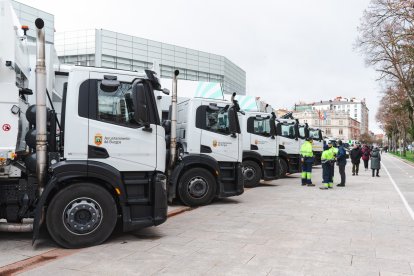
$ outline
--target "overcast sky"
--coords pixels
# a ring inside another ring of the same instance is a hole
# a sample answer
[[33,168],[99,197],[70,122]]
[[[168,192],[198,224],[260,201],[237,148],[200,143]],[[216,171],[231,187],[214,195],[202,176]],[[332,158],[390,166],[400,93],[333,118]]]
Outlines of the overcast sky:
[[101,28],[213,53],[223,55],[245,70],[247,78],[247,94],[261,97],[277,108],[292,108],[295,102],[302,101],[310,102],[331,99],[337,96],[366,98],[370,114],[370,129],[378,133],[375,116],[380,96],[379,86],[375,79],[377,75],[372,69],[365,66],[363,57],[353,49],[357,34],[357,28],[364,9],[368,6],[370,0],[298,0],[294,1],[278,0],[258,0],[254,1],[218,0],[200,1],[192,0],[157,0],[145,1],[123,0],[82,0],[61,1],[43,0],[19,0],[21,2],[54,14],[56,32],[89,28]]

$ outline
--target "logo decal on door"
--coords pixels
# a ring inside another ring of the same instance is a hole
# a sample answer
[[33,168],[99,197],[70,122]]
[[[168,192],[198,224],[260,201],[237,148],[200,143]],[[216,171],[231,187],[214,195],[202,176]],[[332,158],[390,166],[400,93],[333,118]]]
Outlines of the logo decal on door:
[[102,145],[103,141],[103,137],[102,134],[98,133],[96,134],[95,135],[94,142],[96,146],[98,146]]
[[217,147],[218,145],[218,141],[217,140],[213,140],[213,147]]

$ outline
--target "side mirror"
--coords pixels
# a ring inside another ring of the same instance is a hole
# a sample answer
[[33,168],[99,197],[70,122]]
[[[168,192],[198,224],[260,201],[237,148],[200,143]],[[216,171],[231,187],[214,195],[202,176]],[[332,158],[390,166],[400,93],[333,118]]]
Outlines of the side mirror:
[[162,124],[163,128],[164,126],[165,132],[166,134],[170,134],[171,132],[171,121],[169,120],[165,120]]
[[270,133],[271,139],[275,139],[276,131],[276,125],[275,120],[274,118],[270,118],[269,122],[270,126]]
[[276,128],[276,135],[278,136],[282,136],[282,128],[281,123],[277,123]]
[[148,113],[146,101],[145,88],[144,84],[140,82],[133,84],[132,92],[133,100],[135,108],[134,118],[138,123],[142,124],[146,127],[150,126],[149,125],[148,118]]
[[237,116],[235,109],[232,106],[228,111],[229,129],[230,132],[232,137],[237,137],[236,134],[238,132],[237,119],[236,120]]
[[291,138],[295,138],[293,139],[298,140],[299,134],[299,126],[297,121],[294,127],[294,132],[296,133],[293,133],[293,137]]

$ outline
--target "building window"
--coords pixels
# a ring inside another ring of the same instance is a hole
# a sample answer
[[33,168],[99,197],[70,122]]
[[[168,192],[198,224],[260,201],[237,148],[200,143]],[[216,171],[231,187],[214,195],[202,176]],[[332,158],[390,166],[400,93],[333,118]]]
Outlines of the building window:
[[339,125],[343,125],[343,120],[339,120]]
[[318,125],[318,120],[316,120],[314,121],[315,125]]
[[326,128],[326,135],[331,135],[331,129],[330,128]]
[[339,135],[343,135],[343,129],[341,127],[339,130]]

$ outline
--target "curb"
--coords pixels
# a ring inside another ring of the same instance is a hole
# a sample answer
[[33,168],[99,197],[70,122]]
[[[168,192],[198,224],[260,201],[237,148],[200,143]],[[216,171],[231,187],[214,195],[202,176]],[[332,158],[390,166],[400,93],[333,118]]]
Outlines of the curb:
[[0,276],[7,275],[16,275],[28,271],[46,264],[58,259],[60,259],[74,254],[80,251],[80,249],[63,249],[57,248],[59,249],[53,249],[44,253],[7,265],[0,268]]

